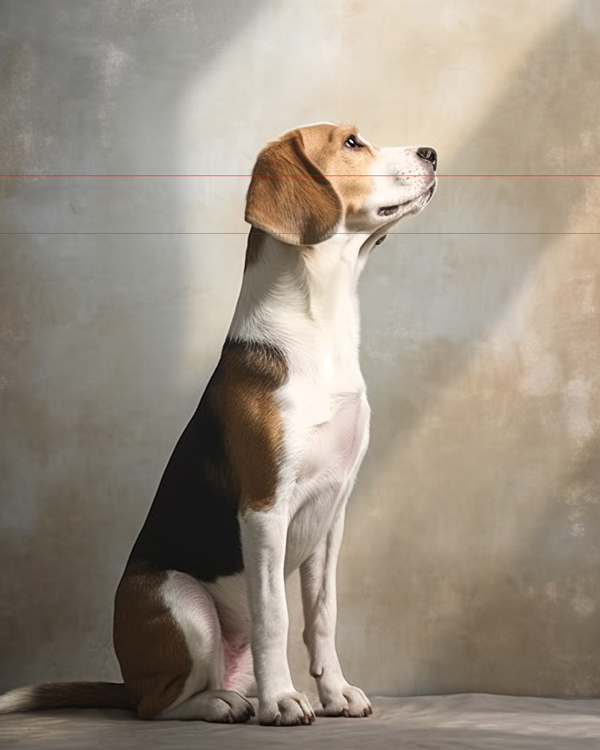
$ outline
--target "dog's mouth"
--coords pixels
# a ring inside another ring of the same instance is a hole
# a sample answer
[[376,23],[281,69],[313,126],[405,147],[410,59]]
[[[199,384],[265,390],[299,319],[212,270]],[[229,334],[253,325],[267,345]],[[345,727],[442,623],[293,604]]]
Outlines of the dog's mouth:
[[435,192],[436,184],[435,181],[429,188],[416,198],[406,202],[382,207],[378,209],[378,215],[382,217],[388,217],[392,216],[401,210],[419,202],[423,201],[423,207],[431,198]]
[[386,216],[390,216],[394,214],[403,206],[408,204],[395,204],[397,205],[385,206],[378,209],[378,215],[386,217]]

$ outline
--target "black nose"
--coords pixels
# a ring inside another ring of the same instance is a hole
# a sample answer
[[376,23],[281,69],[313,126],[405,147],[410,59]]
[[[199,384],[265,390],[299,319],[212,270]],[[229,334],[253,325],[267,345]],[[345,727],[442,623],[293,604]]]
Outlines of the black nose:
[[437,153],[434,149],[427,147],[422,147],[417,150],[417,155],[421,158],[431,163],[435,170],[437,166]]

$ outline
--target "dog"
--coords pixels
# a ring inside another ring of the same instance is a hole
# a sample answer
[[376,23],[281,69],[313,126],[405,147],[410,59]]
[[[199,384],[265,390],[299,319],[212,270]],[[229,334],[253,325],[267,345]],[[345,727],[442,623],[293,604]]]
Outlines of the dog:
[[336,568],[347,502],[369,441],[370,411],[359,363],[359,315],[357,283],[371,250],[402,217],[419,213],[433,197],[437,183],[437,153],[430,147],[376,148],[351,127],[320,122],[286,132],[259,152],[247,194],[245,218],[250,225],[241,291],[221,357],[196,410],[174,449],[115,595],[114,644],[124,683],[53,683],[14,690],[0,698],[0,712],[82,706],[130,708],[144,719],[194,719],[218,722],[246,722],[255,712],[245,695],[257,690],[259,723],[269,725],[312,724],[316,715],[306,697],[294,689],[287,658],[288,617],[285,578],[299,568],[305,621],[303,635],[321,703],[319,715],[361,717],[373,713],[366,693],[346,681],[336,651]]

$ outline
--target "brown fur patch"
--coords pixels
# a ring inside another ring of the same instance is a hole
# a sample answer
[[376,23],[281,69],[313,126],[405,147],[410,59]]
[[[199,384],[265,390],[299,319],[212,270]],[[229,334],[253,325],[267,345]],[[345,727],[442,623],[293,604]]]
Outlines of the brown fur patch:
[[373,178],[369,176],[376,149],[366,144],[361,148],[350,149],[343,145],[350,135],[357,136],[358,129],[352,125],[335,126],[323,124],[302,128],[303,138],[307,154],[319,167],[323,174],[327,175],[332,185],[342,200],[346,217],[350,217],[360,211],[373,187]]
[[277,485],[283,438],[283,426],[279,408],[274,399],[274,391],[286,382],[288,371],[284,357],[278,350],[264,345],[256,346],[237,341],[229,341],[224,348],[221,359],[208,393],[211,405],[223,427],[227,452],[239,499],[239,513],[249,509],[265,510],[273,505]]
[[312,245],[326,240],[335,229],[344,214],[339,196],[330,182],[320,171],[318,167],[306,154],[301,130],[288,132],[282,139],[271,143],[260,152],[253,170],[253,175],[247,194],[245,220],[257,229],[269,233],[290,244],[301,245]]
[[120,665],[128,695],[140,718],[151,719],[174,702],[181,693],[192,666],[192,660],[188,651],[184,636],[169,610],[160,597],[160,588],[169,574],[141,563],[134,563],[127,568],[116,592],[113,635],[115,649]]

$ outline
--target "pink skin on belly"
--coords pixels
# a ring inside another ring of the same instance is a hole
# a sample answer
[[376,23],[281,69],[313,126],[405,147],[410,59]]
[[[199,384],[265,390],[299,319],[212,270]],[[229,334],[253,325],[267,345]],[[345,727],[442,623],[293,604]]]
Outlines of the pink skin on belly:
[[241,633],[236,635],[230,634],[222,638],[224,663],[223,689],[236,691],[244,694],[254,681],[252,656],[250,648],[249,633]]

